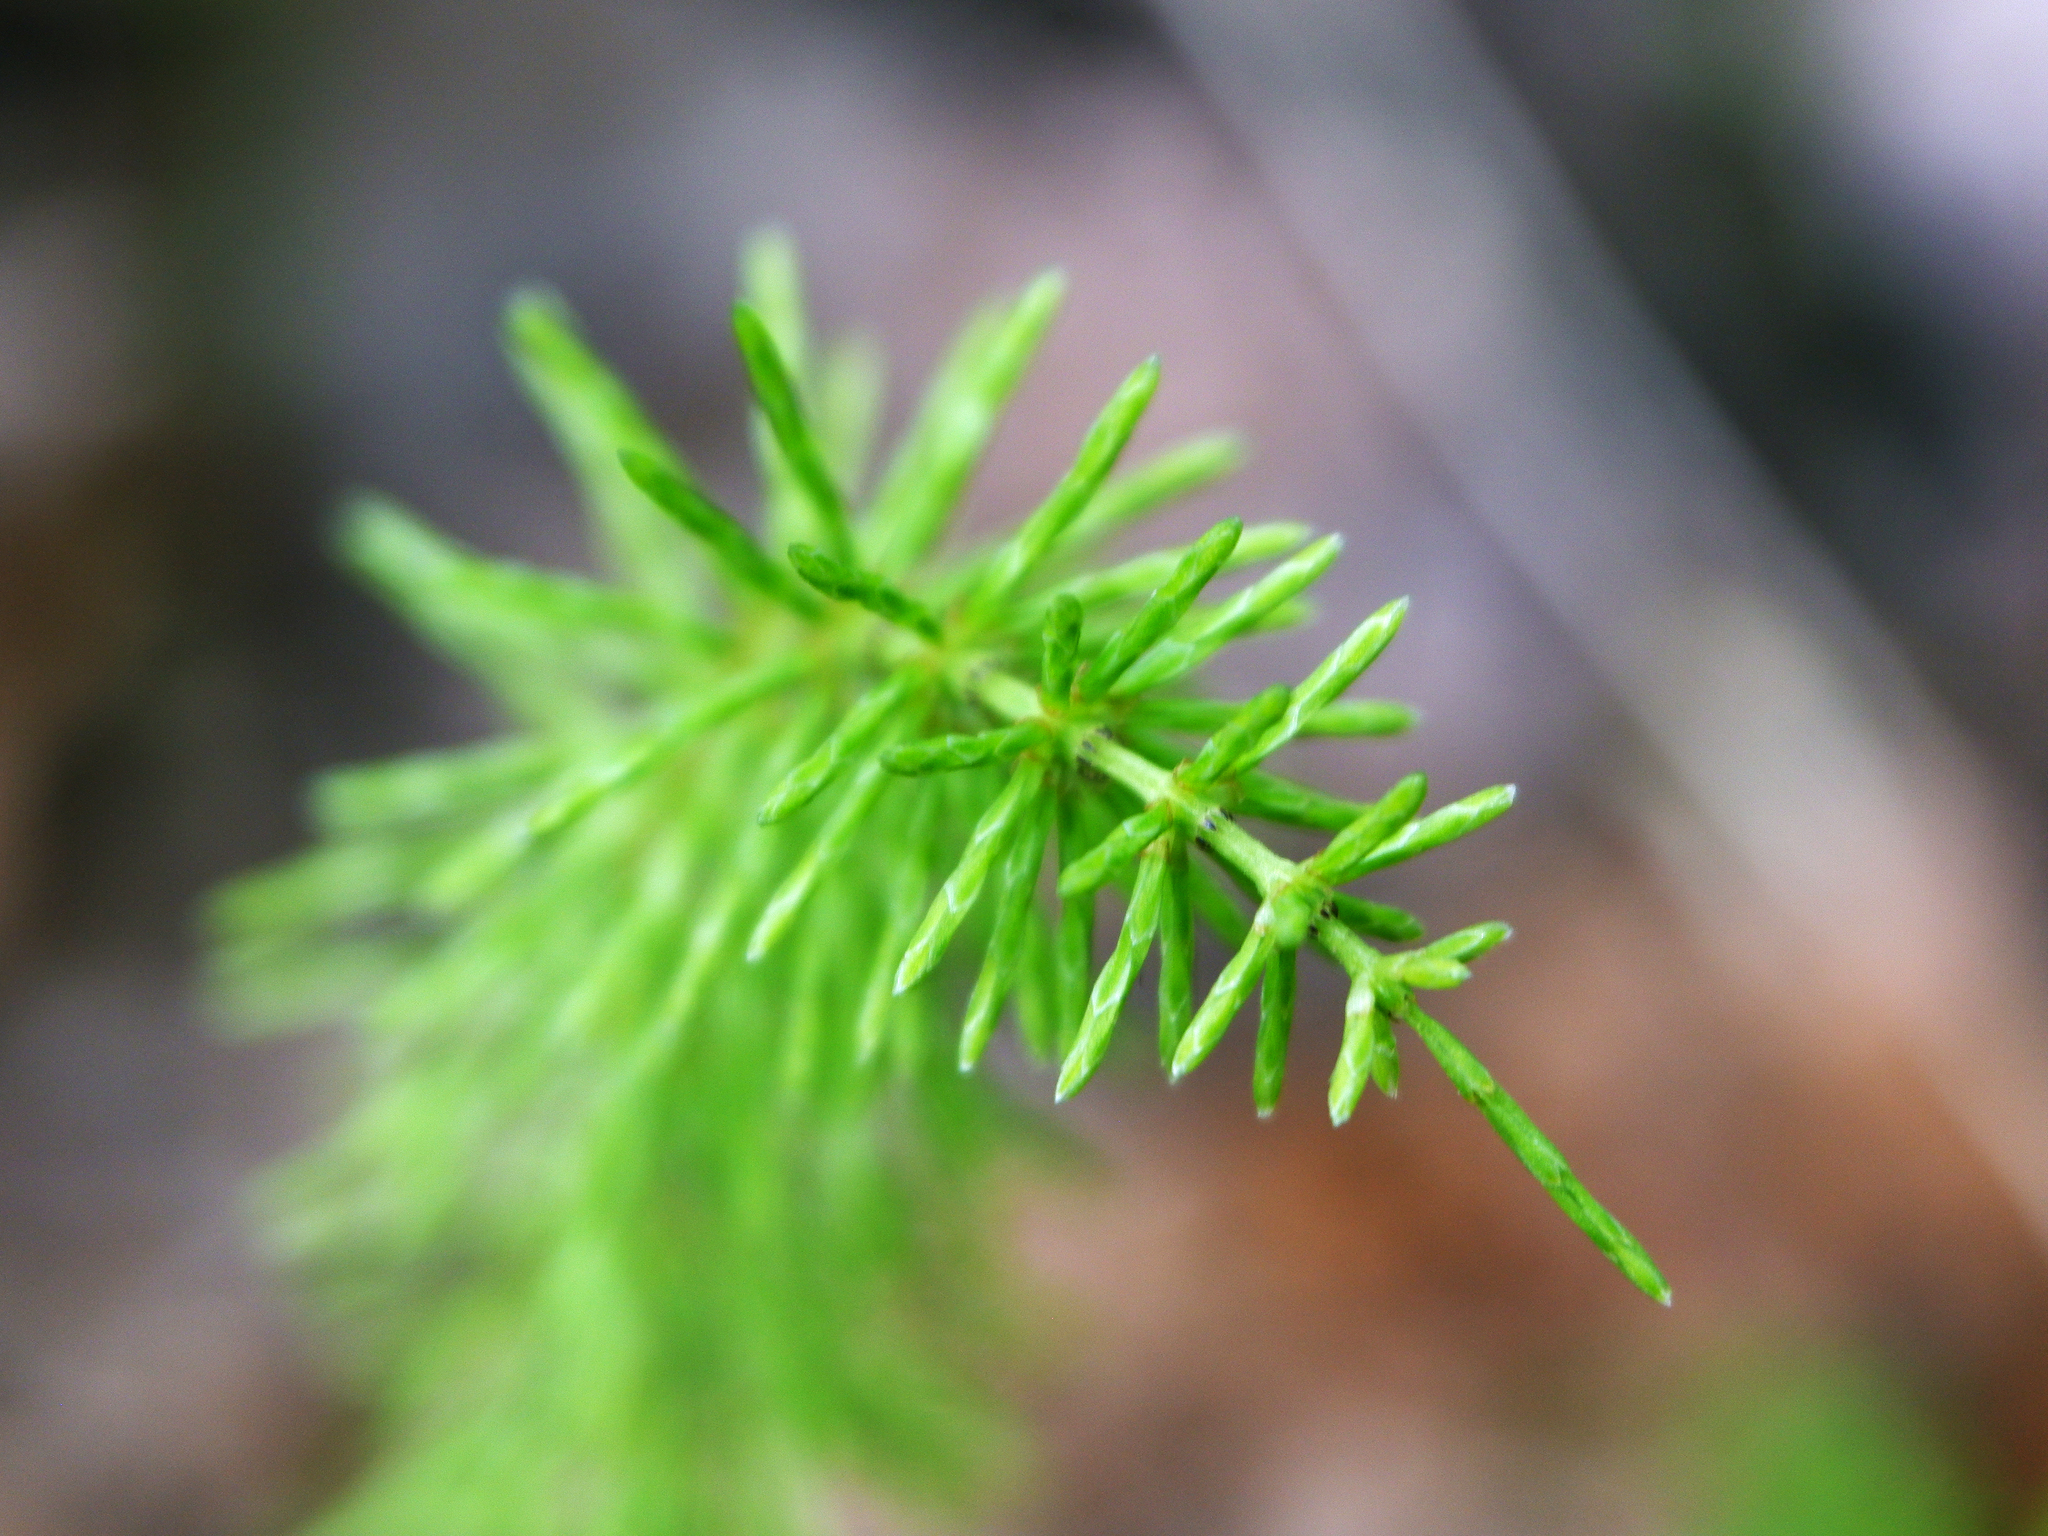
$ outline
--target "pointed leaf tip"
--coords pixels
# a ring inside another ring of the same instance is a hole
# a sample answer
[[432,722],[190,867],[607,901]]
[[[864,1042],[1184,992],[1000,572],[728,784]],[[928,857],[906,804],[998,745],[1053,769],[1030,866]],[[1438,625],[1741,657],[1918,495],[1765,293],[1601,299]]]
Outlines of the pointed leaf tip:
[[1142,654],[1180,622],[1206,586],[1225,565],[1241,539],[1244,525],[1237,518],[1221,521],[1193,545],[1129,621],[1112,634],[1080,677],[1080,689],[1085,698],[1099,698]]
[[808,501],[821,540],[838,558],[850,560],[855,552],[847,506],[812,429],[795,374],[795,360],[785,358],[764,318],[744,300],[734,306],[732,320],[734,335],[758,405],[783,456]]
[[1087,429],[1073,464],[1038,507],[986,557],[970,601],[981,609],[1008,596],[1039,564],[1093,497],[1115,465],[1156,389],[1158,370],[1156,357],[1142,364],[1124,379]]
[[807,584],[829,597],[861,606],[887,621],[907,629],[928,640],[936,641],[942,636],[942,621],[928,607],[912,598],[875,573],[846,564],[825,553],[802,543],[793,543],[785,551],[792,566]]
[[814,596],[783,567],[770,558],[741,523],[707,498],[671,465],[643,450],[629,447],[617,451],[616,461],[631,482],[648,500],[706,546],[728,577],[783,604],[801,616],[815,619],[824,611]]
[[950,941],[978,897],[1024,815],[1032,812],[1044,775],[1044,764],[1028,757],[1017,764],[1005,786],[979,819],[956,865],[933,900],[898,965],[893,988],[898,995],[909,990],[937,967]]

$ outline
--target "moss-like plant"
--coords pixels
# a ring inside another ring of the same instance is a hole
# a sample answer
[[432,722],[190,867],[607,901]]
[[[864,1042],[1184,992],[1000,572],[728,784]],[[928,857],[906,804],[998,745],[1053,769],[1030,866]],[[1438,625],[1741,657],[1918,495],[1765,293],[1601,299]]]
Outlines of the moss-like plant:
[[[1358,805],[1276,775],[1264,765],[1298,736],[1397,734],[1410,711],[1346,694],[1400,629],[1405,600],[1374,611],[1300,683],[1221,703],[1185,686],[1227,644],[1299,620],[1342,543],[1296,525],[1223,522],[1189,545],[1089,566],[1101,542],[1233,467],[1235,444],[1207,436],[1119,473],[1119,460],[1160,376],[1148,360],[1119,386],[1046,499],[990,546],[947,551],[940,538],[1063,292],[1055,273],[972,316],[870,491],[869,450],[884,388],[870,350],[812,344],[787,244],[767,237],[748,246],[733,330],[753,388],[752,436],[765,494],[755,531],[720,507],[548,294],[516,296],[506,324],[510,360],[577,477],[612,582],[541,570],[464,551],[384,500],[361,500],[344,523],[345,553],[434,644],[492,691],[513,729],[486,744],[329,773],[312,796],[318,848],[229,888],[216,904],[221,986],[246,1021],[352,1021],[360,1079],[338,1124],[274,1177],[275,1229],[376,1390],[378,1453],[321,1530],[365,1533],[768,1532],[813,1529],[846,1476],[912,1499],[964,1500],[989,1466],[1000,1272],[983,1245],[990,1161],[1020,1117],[971,1075],[1007,1009],[1063,1100],[1097,1072],[1148,954],[1158,951],[1158,1054],[1175,1079],[1199,1066],[1257,992],[1253,1102],[1264,1115],[1281,1099],[1300,950],[1321,949],[1351,986],[1328,1108],[1342,1125],[1369,1084],[1394,1094],[1405,1025],[1576,1223],[1649,1295],[1668,1298],[1656,1269],[1468,1050],[1417,1004],[1418,991],[1454,987],[1509,930],[1489,922],[1427,942],[1415,916],[1352,894],[1354,881],[1484,826],[1514,799],[1496,786],[1426,813],[1419,774]],[[1332,834],[1312,858],[1283,858],[1246,825],[1257,820]],[[1198,1007],[1196,923],[1232,952]],[[1097,966],[1097,899],[1124,891],[1121,933]],[[1217,599],[1216,579],[1251,565],[1265,572]]]

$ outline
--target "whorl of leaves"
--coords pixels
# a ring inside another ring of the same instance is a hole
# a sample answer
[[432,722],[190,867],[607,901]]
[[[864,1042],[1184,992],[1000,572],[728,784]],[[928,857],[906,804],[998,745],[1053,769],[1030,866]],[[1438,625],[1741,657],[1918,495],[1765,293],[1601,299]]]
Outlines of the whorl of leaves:
[[[226,890],[215,906],[219,982],[240,1019],[356,1023],[362,1084],[336,1127],[274,1179],[279,1238],[383,1372],[386,1449],[321,1528],[339,1533],[805,1530],[835,1467],[930,1500],[965,1497],[988,1462],[989,1267],[975,1263],[982,1171],[1011,1119],[962,1071],[975,1065],[1007,1008],[1064,1099],[1097,1072],[1149,953],[1158,953],[1159,1051],[1175,1077],[1195,1069],[1259,991],[1254,1100],[1264,1115],[1281,1099],[1300,949],[1321,949],[1352,988],[1328,1106],[1341,1125],[1369,1082],[1394,1093],[1404,1023],[1576,1223],[1647,1293],[1668,1297],[1654,1266],[1467,1050],[1415,1005],[1415,989],[1457,985],[1506,928],[1487,924],[1423,947],[1417,919],[1341,888],[1363,875],[1478,828],[1510,804],[1511,788],[1485,790],[1424,816],[1419,776],[1365,805],[1338,800],[1259,766],[1298,735],[1391,735],[1413,721],[1405,706],[1345,696],[1400,629],[1405,599],[1372,613],[1303,681],[1230,706],[1167,690],[1233,640],[1297,619],[1340,545],[1289,525],[1221,525],[1190,545],[1090,571],[1091,545],[1236,462],[1227,440],[1204,438],[1129,469],[1120,460],[1159,375],[1148,361],[1116,391],[1047,500],[993,547],[931,553],[1060,297],[1055,275],[973,316],[868,494],[880,372],[861,347],[818,348],[807,334],[793,253],[772,237],[749,246],[735,331],[752,385],[764,504],[754,525],[721,509],[549,297],[515,299],[506,332],[516,370],[576,474],[613,585],[462,552],[385,502],[357,507],[343,531],[348,557],[430,640],[489,686],[513,725],[498,741],[331,773],[314,793],[318,848]],[[1303,863],[1275,854],[1240,817],[1335,833]],[[1090,948],[1098,888],[1130,889],[1122,931],[1098,972]],[[1195,979],[1197,922],[1235,949],[1206,995]],[[1209,592],[1227,571],[1281,559],[1227,598]],[[957,1046],[937,1037],[971,978]]]

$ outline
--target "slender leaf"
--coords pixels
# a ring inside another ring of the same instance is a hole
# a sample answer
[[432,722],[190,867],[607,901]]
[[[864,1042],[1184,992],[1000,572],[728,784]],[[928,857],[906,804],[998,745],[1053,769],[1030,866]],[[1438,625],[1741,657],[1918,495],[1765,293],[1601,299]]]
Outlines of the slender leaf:
[[898,855],[890,867],[881,933],[863,989],[854,1032],[856,1062],[866,1066],[881,1052],[891,1014],[905,1005],[893,989],[893,975],[902,952],[914,932],[925,905],[935,854],[933,838],[942,796],[925,795],[914,802]]
[[893,989],[900,995],[935,969],[952,937],[972,907],[1011,836],[1032,811],[1032,803],[1043,785],[1044,765],[1028,757],[1017,764],[1003,790],[981,817],[960,860],[933,902],[898,966]]
[[1024,946],[1039,872],[1051,823],[1052,797],[1041,794],[1035,801],[1030,820],[1010,843],[998,875],[999,901],[986,954],[966,1010],[959,1043],[958,1064],[962,1072],[971,1070],[978,1062],[996,1026],[1003,1005],[1013,986]]
[[530,723],[548,727],[597,725],[606,714],[602,702],[565,662],[556,637],[533,625],[530,614],[505,606],[502,593],[477,577],[486,562],[451,542],[386,498],[357,496],[344,511],[339,530],[340,551],[433,646],[472,671],[513,714]]
[[1321,577],[1343,549],[1342,535],[1331,534],[1315,542],[1209,613],[1194,616],[1181,632],[1159,642],[1140,663],[1130,669],[1111,692],[1115,696],[1127,697],[1139,695],[1183,675],[1205,662],[1216,650],[1247,633]]
[[1269,1117],[1277,1107],[1282,1090],[1295,1004],[1298,949],[1280,946],[1267,961],[1261,996],[1261,1014],[1255,1049],[1253,1088],[1255,1109],[1261,1118]]
[[866,478],[886,394],[887,369],[884,354],[871,338],[860,334],[839,342],[827,355],[819,383],[816,430],[835,480],[856,498]]
[[1313,876],[1332,886],[1347,883],[1371,867],[1366,861],[1411,820],[1427,793],[1427,777],[1413,773],[1396,782],[1383,797],[1337,833],[1330,843],[1306,864]]
[[1039,566],[1053,543],[1090,500],[1114,466],[1156,389],[1159,375],[1158,359],[1150,358],[1124,380],[1087,431],[1075,461],[1050,494],[1011,535],[993,549],[975,589],[974,600],[979,608],[1006,597]]
[[1414,915],[1399,908],[1363,900],[1343,892],[1333,892],[1331,901],[1338,919],[1361,934],[1393,942],[1404,942],[1423,938],[1425,929]]
[[1238,812],[1283,824],[1339,832],[1371,808],[1355,802],[1339,799],[1275,775],[1257,770],[1246,770],[1238,776],[1239,795]]
[[1308,723],[1342,695],[1385,649],[1399,630],[1410,603],[1405,596],[1387,604],[1366,619],[1293,690],[1287,710],[1260,741],[1256,749],[1245,760],[1247,765],[1260,761],[1304,731]]
[[1034,718],[1006,728],[968,735],[956,734],[920,739],[888,749],[882,756],[883,766],[896,775],[914,776],[970,768],[1008,760],[1048,740],[1047,726]]
[[741,676],[671,712],[668,718],[638,733],[623,750],[574,774],[528,816],[525,831],[533,840],[556,835],[586,814],[602,800],[654,772],[688,741],[799,681],[809,669],[804,657],[790,656]]
[[1427,989],[1442,989],[1458,987],[1471,978],[1471,972],[1464,964],[1456,960],[1422,951],[1417,951],[1393,957],[1390,967],[1392,976],[1403,986]]
[[1168,838],[1160,903],[1160,958],[1158,992],[1159,1048],[1161,1067],[1169,1069],[1181,1038],[1193,1014],[1194,909],[1190,881],[1189,855],[1185,843],[1178,837]]
[[1089,549],[1163,505],[1192,494],[1237,470],[1245,456],[1242,440],[1229,432],[1204,434],[1169,447],[1137,467],[1109,479],[1055,545],[1060,554]]
[[1418,714],[1411,706],[1396,701],[1365,699],[1331,704],[1307,717],[1300,734],[1309,737],[1385,736],[1399,735],[1411,730],[1417,722]]
[[1252,930],[1225,967],[1183,1037],[1172,1062],[1171,1075],[1175,1081],[1194,1069],[1216,1048],[1231,1021],[1258,984],[1263,968],[1275,949],[1271,933],[1263,926],[1254,922]]
[[784,230],[771,228],[754,231],[742,243],[739,262],[739,287],[741,296],[765,328],[791,377],[799,382],[808,378],[810,369],[810,337],[800,260],[794,243]]
[[1252,699],[1205,743],[1186,768],[1184,777],[1196,784],[1210,784],[1231,774],[1241,756],[1249,750],[1287,706],[1290,690],[1277,685]]
[[525,289],[514,294],[506,307],[503,342],[510,363],[576,476],[609,564],[637,586],[681,612],[694,604],[693,564],[688,545],[622,476],[618,456],[622,449],[647,454],[678,479],[692,479],[688,465],[650,421],[628,388],[587,347],[561,297],[544,289]]
[[1555,1148],[1470,1051],[1440,1024],[1411,1003],[1403,1016],[1444,1070],[1459,1094],[1480,1110],[1501,1138],[1564,1211],[1640,1290],[1668,1307],[1672,1296],[1668,1285],[1641,1244],[1590,1195]]
[[1075,677],[1082,619],[1081,605],[1073,597],[1063,594],[1054,598],[1046,611],[1042,631],[1041,685],[1043,696],[1049,701],[1065,701],[1071,693]]
[[[1242,944],[1251,931],[1251,919],[1237,904],[1226,887],[1207,866],[1190,860],[1190,899],[1195,914],[1225,945],[1234,949]],[[1218,861],[1218,866],[1233,875],[1239,873],[1233,867]]]
[[1069,864],[1061,873],[1058,888],[1063,897],[1075,895],[1101,886],[1171,826],[1174,815],[1172,806],[1162,804],[1149,807],[1125,820],[1086,853]]
[[824,553],[803,544],[791,544],[787,555],[796,572],[810,585],[831,598],[857,604],[889,622],[909,630],[932,642],[939,640],[943,628],[937,615],[874,573],[844,565]]
[[823,612],[816,598],[781,564],[773,560],[732,516],[711,502],[691,483],[651,456],[630,449],[621,451],[618,461],[631,481],[647,499],[705,545],[728,578],[772,598],[803,617],[816,618]]
[[1351,1118],[1368,1082],[1378,1084],[1389,1099],[1398,1095],[1399,1069],[1398,1056],[1389,1018],[1379,1007],[1373,977],[1365,976],[1354,980],[1347,998],[1342,1045],[1329,1087],[1329,1109],[1333,1125],[1343,1125]]
[[[1147,593],[1169,579],[1194,545],[1151,551],[1110,567],[1067,578],[1059,583],[1059,590],[1087,607],[1113,603]],[[1307,524],[1278,522],[1249,525],[1223,563],[1220,571],[1228,572],[1277,558],[1300,546],[1313,532]]]
[[1064,275],[1052,270],[1035,279],[1009,307],[987,309],[970,320],[936,375],[875,496],[864,543],[876,567],[902,571],[921,557],[937,538],[986,448],[994,426],[1058,309],[1065,290]]
[[809,500],[820,539],[837,558],[850,561],[855,557],[849,511],[813,433],[799,396],[797,381],[760,315],[744,302],[735,307],[733,318],[734,334],[757,400],[788,466]]
[[492,813],[510,800],[537,788],[559,764],[559,750],[550,743],[524,736],[500,738],[475,746],[419,754],[327,771],[315,783],[311,797],[312,818],[323,835],[331,838],[353,836]]
[[768,902],[749,937],[745,955],[748,963],[759,962],[782,938],[823,875],[843,857],[886,784],[886,775],[878,762],[871,761],[862,766],[821,827],[813,842]]
[[1513,805],[1516,793],[1513,785],[1501,785],[1469,795],[1407,826],[1377,846],[1345,880],[1396,864],[1437,846],[1463,836],[1497,818]]
[[1064,1062],[1055,1089],[1055,1102],[1066,1100],[1085,1085],[1099,1067],[1109,1047],[1115,1025],[1159,925],[1166,850],[1156,845],[1145,854],[1119,937],[1092,990],[1081,1028]]
[[1242,523],[1227,519],[1195,543],[1131,619],[1110,635],[1101,650],[1081,674],[1079,688],[1083,699],[1098,699],[1158,640],[1178,623],[1227,560],[1243,534]]
[[780,780],[756,815],[760,825],[771,825],[790,816],[816,798],[843,770],[863,755],[899,717],[918,689],[920,677],[915,669],[904,668],[892,673],[856,700],[822,743]]
[[[1405,704],[1381,700],[1358,700],[1333,703],[1307,717],[1298,733],[1302,737],[1382,736],[1400,734],[1414,727],[1417,712]],[[1129,718],[1139,728],[1208,735],[1226,723],[1243,704],[1203,698],[1150,698],[1136,701]]]
[[1456,931],[1433,942],[1422,953],[1430,956],[1460,962],[1468,962],[1486,953],[1512,936],[1512,930],[1506,923],[1488,922]]
[[[1053,1047],[1063,1053],[1079,1030],[1094,973],[1092,958],[1095,905],[1094,886],[1083,893],[1058,896],[1058,924],[1054,944],[1055,999],[1058,1030]],[[1079,796],[1071,794],[1061,797],[1058,826],[1061,875],[1081,853],[1088,836]]]

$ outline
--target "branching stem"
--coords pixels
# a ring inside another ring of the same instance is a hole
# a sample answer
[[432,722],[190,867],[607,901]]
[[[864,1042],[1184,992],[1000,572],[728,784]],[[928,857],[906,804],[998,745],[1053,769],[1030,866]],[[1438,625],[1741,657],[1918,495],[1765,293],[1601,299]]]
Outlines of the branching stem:
[[[1276,853],[1242,827],[1223,806],[1109,736],[1091,718],[1046,713],[1037,688],[985,662],[970,669],[965,678],[966,687],[987,709],[1013,723],[1042,718],[1066,752],[1123,786],[1147,804],[1171,802],[1207,849],[1242,872],[1267,902],[1292,889],[1308,894],[1314,879],[1300,865]],[[1316,924],[1316,935],[1334,959],[1354,978],[1372,963],[1372,950],[1339,923]],[[1321,930],[1342,933],[1335,941]]]

